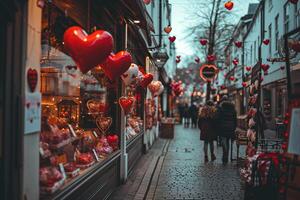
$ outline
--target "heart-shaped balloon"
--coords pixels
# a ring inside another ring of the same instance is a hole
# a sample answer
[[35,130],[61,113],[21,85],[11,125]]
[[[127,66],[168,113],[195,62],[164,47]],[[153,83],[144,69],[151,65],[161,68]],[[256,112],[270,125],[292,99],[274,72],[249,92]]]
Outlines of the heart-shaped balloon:
[[98,117],[96,120],[96,124],[100,131],[105,134],[106,132],[110,127],[112,123],[112,118],[110,117]]
[[38,80],[38,73],[36,69],[29,68],[27,71],[27,81],[30,91],[30,92],[34,92],[36,88]]
[[171,43],[173,43],[176,39],[176,37],[175,36],[171,36],[168,38]]
[[244,88],[247,87],[247,82],[243,82],[242,85]]
[[232,10],[232,9],[234,5],[234,3],[230,0],[231,1],[227,1],[224,5],[227,10]]
[[132,63],[127,71],[124,74],[123,73],[121,77],[125,85],[127,86],[135,82],[138,76],[139,71],[139,67],[136,64]]
[[234,81],[235,79],[234,75],[233,77],[232,75],[230,78],[231,81]]
[[156,96],[154,95],[160,90],[162,83],[159,81],[152,81],[148,86],[148,88],[150,91],[152,95],[152,96]]
[[199,40],[201,45],[204,46],[208,43],[208,40],[206,39],[201,39]]
[[156,97],[160,95],[164,90],[164,86],[161,84],[158,91],[155,93],[154,92],[154,97]]
[[249,71],[247,72],[251,71],[252,67],[250,66],[246,66],[245,69],[246,67],[246,71]]
[[270,67],[270,65],[266,64],[261,64],[261,68],[262,68],[264,72],[267,72]]
[[168,26],[164,28],[164,31],[168,34],[172,31],[172,27],[170,26]]
[[270,40],[268,39],[264,39],[263,42],[266,46],[267,45],[270,43]]
[[216,60],[216,56],[214,55],[207,55],[207,60],[210,62],[214,62]]
[[177,64],[181,62],[181,60],[177,58],[176,61]]
[[285,68],[285,66],[280,66],[280,70],[281,68],[282,72]]
[[239,60],[236,58],[235,59],[234,58],[232,62],[235,66],[239,64]]
[[121,75],[127,71],[130,66],[132,62],[132,58],[130,54],[126,51],[121,51],[116,54],[111,54],[104,63],[100,64],[103,69],[106,76],[112,81],[113,81],[120,77]]
[[67,29],[64,34],[64,45],[65,49],[76,63],[82,73],[85,73],[99,64],[105,61],[112,51],[113,47],[113,38],[110,33],[105,31],[101,30],[96,31],[89,35],[81,28],[77,26],[74,26]]
[[239,48],[243,47],[242,46],[242,42],[240,41],[236,41],[234,42],[236,47]]
[[139,83],[141,87],[146,88],[147,88],[147,86],[151,83],[153,79],[153,75],[150,73],[148,73],[144,75],[143,76]]
[[129,114],[129,113],[131,110],[135,101],[134,97],[127,97],[123,96],[119,98],[119,104],[123,111],[124,111],[125,115]]

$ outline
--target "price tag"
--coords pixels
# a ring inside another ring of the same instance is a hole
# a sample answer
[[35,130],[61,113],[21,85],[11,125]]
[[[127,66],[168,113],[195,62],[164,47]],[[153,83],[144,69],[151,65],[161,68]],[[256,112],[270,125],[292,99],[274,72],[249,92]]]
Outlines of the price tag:
[[68,126],[73,136],[73,137],[77,137],[77,136],[73,128],[69,123]]
[[41,156],[42,156],[46,155],[44,153],[44,151],[41,146],[39,149]]
[[98,138],[98,134],[94,131],[93,132],[94,136],[97,138]]
[[100,160],[96,151],[95,150],[94,148],[93,150],[92,150],[97,161],[98,163]]
[[64,179],[66,178],[66,175],[63,164],[61,163],[59,163],[59,167]]

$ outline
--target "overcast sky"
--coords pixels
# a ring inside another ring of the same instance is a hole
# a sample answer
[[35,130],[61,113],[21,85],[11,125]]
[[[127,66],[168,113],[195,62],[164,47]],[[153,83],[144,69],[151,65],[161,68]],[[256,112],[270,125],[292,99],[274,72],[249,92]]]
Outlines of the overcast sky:
[[[186,28],[191,25],[188,23],[188,18],[191,18],[191,13],[193,13],[193,6],[190,6],[198,2],[206,2],[206,0],[169,0],[169,1],[172,5],[172,25],[173,31],[172,29],[171,35],[175,35],[177,39],[176,40],[175,45],[176,43],[176,49],[177,55],[181,55],[183,57],[189,55],[193,55],[193,49],[190,42],[188,42],[186,38],[184,38],[186,34],[184,34],[186,29]],[[235,5],[232,11],[230,12],[234,12],[238,17],[235,19],[238,23],[239,18],[247,13],[249,3],[256,3],[259,1],[257,0],[233,0],[233,1]],[[227,0],[222,0],[224,5]]]

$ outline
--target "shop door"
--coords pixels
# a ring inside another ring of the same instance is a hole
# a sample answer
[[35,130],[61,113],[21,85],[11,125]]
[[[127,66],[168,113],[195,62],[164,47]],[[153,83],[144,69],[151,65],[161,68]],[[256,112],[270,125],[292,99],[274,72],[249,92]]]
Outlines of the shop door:
[[22,94],[24,58],[24,52],[23,52],[26,35],[24,35],[25,17],[26,12],[25,12],[26,3],[20,1],[4,0],[0,2],[0,86],[0,178],[0,200],[13,200],[22,199],[22,192],[21,188],[22,178],[22,148],[23,128],[22,123]]

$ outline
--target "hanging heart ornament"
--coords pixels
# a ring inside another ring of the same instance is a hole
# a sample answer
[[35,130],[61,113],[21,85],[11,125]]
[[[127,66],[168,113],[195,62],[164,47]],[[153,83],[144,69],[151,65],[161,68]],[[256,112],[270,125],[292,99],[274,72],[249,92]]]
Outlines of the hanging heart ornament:
[[133,97],[127,97],[123,96],[119,98],[119,104],[123,111],[124,111],[125,115],[129,114],[132,108],[135,101],[135,98]]
[[148,88],[150,91],[153,97],[155,97],[159,95],[163,92],[164,88],[163,84],[159,81],[152,81],[148,86]]
[[135,83],[138,76],[139,70],[138,66],[136,64],[132,63],[127,71],[124,74],[123,73],[121,77],[125,85],[127,86],[131,84]]
[[139,83],[141,87],[146,88],[147,88],[147,86],[151,83],[153,79],[153,75],[150,73],[146,73],[141,79]]
[[130,54],[126,51],[121,51],[116,54],[111,54],[104,63],[100,64],[103,69],[106,76],[112,81],[116,80],[118,78],[128,70],[132,62],[132,58]]
[[36,69],[29,68],[27,71],[27,80],[30,91],[30,92],[34,92],[36,88],[38,81],[38,73]]
[[102,101],[98,99],[91,99],[89,100],[88,100],[86,104],[89,111],[89,113],[94,114],[99,114],[106,113],[108,109],[108,105],[106,104]]
[[99,129],[102,133],[106,133],[106,132],[110,127],[112,123],[112,118],[110,117],[98,117],[96,120],[96,124]]
[[63,40],[65,49],[76,63],[82,73],[87,73],[91,69],[101,63],[105,61],[112,51],[113,47],[113,38],[110,33],[103,30],[96,31],[89,35],[81,28],[77,26],[74,26],[67,29],[64,34]]

